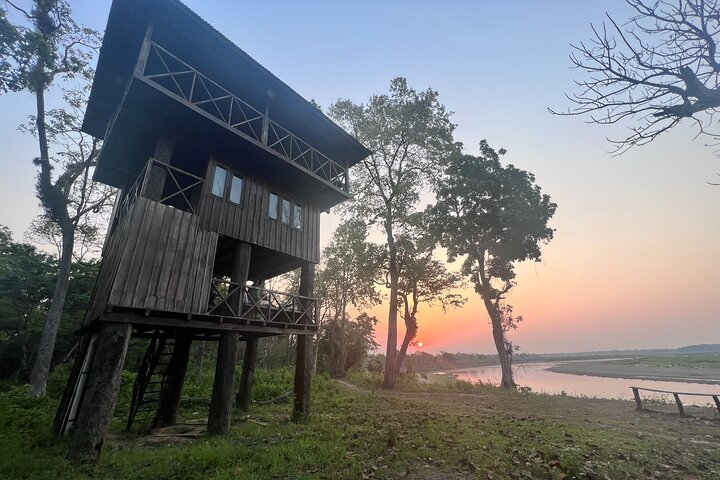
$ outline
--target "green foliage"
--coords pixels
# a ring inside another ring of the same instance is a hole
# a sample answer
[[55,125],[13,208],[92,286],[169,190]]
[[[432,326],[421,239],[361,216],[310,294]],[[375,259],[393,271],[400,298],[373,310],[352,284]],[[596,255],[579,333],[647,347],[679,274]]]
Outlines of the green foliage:
[[[49,255],[40,252],[31,244],[14,242],[7,227],[0,227],[0,379],[26,380],[29,366],[41,335],[43,323],[49,307],[57,272],[57,260]],[[74,332],[80,327],[91,296],[100,262],[92,261],[87,263],[73,263],[70,271],[71,281],[68,289],[62,323],[57,337],[54,363],[58,364],[73,351],[78,339]]]
[[452,136],[455,126],[450,120],[450,114],[438,100],[438,93],[431,89],[419,92],[408,86],[406,78],[398,77],[391,81],[389,94],[373,95],[367,104],[356,104],[349,100],[339,100],[329,108],[329,115],[374,153],[351,172],[355,198],[352,205],[359,217],[374,223],[402,223],[405,216],[411,212],[419,199],[420,190],[431,181],[439,171],[438,165],[449,153],[459,149]]
[[14,242],[8,228],[0,225],[0,378],[25,378],[30,357],[35,348],[43,317],[49,304],[55,279],[56,263],[50,256],[40,252],[32,245]]
[[351,219],[340,224],[333,234],[331,242],[323,251],[323,263],[317,273],[315,294],[320,300],[320,324],[322,328],[319,343],[319,366],[337,375],[342,375],[348,368],[359,363],[367,353],[377,347],[373,337],[373,326],[378,321],[363,314],[354,321],[350,319],[350,308],[368,307],[378,303],[380,298],[376,288],[380,267],[380,248],[366,240],[368,233],[367,225],[361,220]]
[[558,207],[535,183],[534,175],[511,165],[503,166],[499,161],[505,150],[495,151],[483,140],[480,145],[481,152],[480,156],[458,154],[450,158],[436,192],[438,200],[434,206],[428,209],[431,229],[442,246],[447,249],[448,258],[451,262],[464,255],[462,272],[471,277],[479,294],[487,291],[482,279],[496,279],[504,283],[500,289],[492,288],[487,290],[495,300],[515,279],[513,263],[526,260],[540,261],[541,255],[540,246],[553,238],[553,229],[546,225]]
[[318,365],[321,370],[328,371],[335,375],[343,375],[350,369],[359,367],[367,355],[378,348],[379,344],[375,341],[374,328],[378,321],[376,317],[362,313],[354,319],[348,319],[341,323],[331,320],[324,325],[318,347]]

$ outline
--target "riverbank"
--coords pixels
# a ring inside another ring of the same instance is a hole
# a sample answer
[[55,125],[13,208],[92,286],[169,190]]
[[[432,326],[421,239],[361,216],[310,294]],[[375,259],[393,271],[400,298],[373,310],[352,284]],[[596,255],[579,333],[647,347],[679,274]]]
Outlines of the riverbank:
[[[692,383],[700,383],[714,385],[720,385],[720,368],[694,367],[672,365],[652,365],[637,363],[631,363],[627,361],[593,361],[591,362],[573,362],[563,363],[547,369],[552,372],[578,375],[615,378]],[[717,391],[720,392],[720,386]]]
[[[48,432],[55,401],[28,399],[17,394],[0,394],[0,421],[4,429],[0,445],[5,454],[0,466],[0,479],[80,479],[89,477],[108,479],[313,479],[396,479],[415,480],[612,478],[617,479],[720,479],[717,451],[720,447],[720,421],[710,408],[691,411],[701,416],[680,417],[669,408],[667,413],[636,412],[632,402],[526,394],[459,382],[442,386],[412,382],[401,384],[402,391],[387,391],[376,388],[372,380],[350,387],[322,377],[314,379],[312,415],[305,423],[289,422],[290,404],[254,406],[249,415],[236,414],[230,435],[218,439],[205,436],[202,424],[206,413],[199,405],[182,405],[182,423],[195,425],[190,436],[188,430],[156,432],[152,435],[121,432],[121,416],[94,472],[74,468],[63,459],[68,440],[55,440]],[[292,386],[292,376],[284,375],[279,390]],[[265,387],[259,374],[258,392]]]

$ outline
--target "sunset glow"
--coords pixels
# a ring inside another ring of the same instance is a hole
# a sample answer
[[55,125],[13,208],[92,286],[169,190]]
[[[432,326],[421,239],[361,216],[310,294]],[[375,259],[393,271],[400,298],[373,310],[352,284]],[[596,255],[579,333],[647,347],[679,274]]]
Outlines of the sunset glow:
[[[517,266],[517,285],[506,299],[525,320],[509,337],[524,352],[546,352],[668,347],[716,342],[720,308],[720,223],[717,208],[720,203],[720,187],[708,185],[719,180],[720,164],[715,150],[693,138],[697,131],[684,124],[646,145],[614,157],[605,138],[623,138],[629,125],[600,126],[587,124],[580,118],[550,116],[548,107],[563,110],[568,106],[563,93],[572,91],[574,74],[567,59],[571,44],[588,39],[588,24],[604,20],[605,2],[538,2],[467,2],[462,13],[437,2],[413,2],[413,21],[396,22],[407,15],[406,2],[365,2],[353,4],[351,23],[341,3],[321,2],[310,9],[302,2],[284,4],[282,19],[272,1],[253,4],[253,22],[237,23],[244,10],[240,4],[187,0],[186,4],[308,100],[313,99],[324,109],[342,97],[361,104],[374,94],[386,92],[389,79],[402,74],[415,89],[434,88],[457,126],[454,139],[463,143],[466,153],[477,154],[479,141],[486,138],[492,147],[509,150],[503,161],[534,173],[538,185],[559,205],[550,225],[556,229],[555,238],[543,248],[542,262]],[[16,129],[34,108],[31,95],[0,95],[0,142],[6,147],[1,162],[6,175],[0,176],[0,200],[6,206],[0,219],[20,239],[39,211],[34,189],[37,168],[28,160],[37,156],[35,140]],[[459,310],[421,305],[417,315],[419,327],[417,347],[425,352],[456,351],[490,353],[495,352],[484,304],[469,286],[461,292],[469,301]],[[80,21],[101,29],[107,17],[109,2],[79,2],[74,7]],[[388,296],[367,312],[379,320],[374,336],[384,352],[387,335]],[[319,41],[320,36],[295,35],[290,43],[284,36],[267,33],[291,31],[299,18],[323,27],[321,35],[334,41]],[[341,217],[335,213],[322,215],[320,248],[326,246]],[[618,18],[630,18],[630,12],[619,2],[613,9]],[[430,192],[425,192],[418,207],[434,201]],[[52,108],[59,102],[56,91],[47,100]],[[484,28],[477,28],[478,22],[488,18],[496,19]],[[553,29],[537,18],[553,18]],[[402,339],[404,324],[398,319],[398,337]],[[522,59],[499,52],[522,52]],[[373,240],[383,242],[383,236],[376,231]]]

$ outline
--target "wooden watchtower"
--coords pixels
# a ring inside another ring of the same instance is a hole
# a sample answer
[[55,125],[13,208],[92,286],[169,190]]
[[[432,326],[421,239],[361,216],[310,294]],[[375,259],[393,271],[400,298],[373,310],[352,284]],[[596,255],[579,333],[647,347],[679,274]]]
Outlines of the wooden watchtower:
[[[115,0],[112,5],[82,130],[104,140],[94,179],[120,189],[103,253],[102,264],[83,329],[85,336],[54,425],[58,432],[75,430],[70,458],[97,454],[113,413],[129,339],[132,335],[151,339],[136,380],[128,428],[139,406],[155,401],[157,425],[174,423],[193,340],[219,340],[218,355],[207,430],[217,435],[228,431],[234,393],[234,373],[239,341],[246,342],[242,376],[237,397],[241,407],[248,407],[258,338],[273,335],[297,335],[294,413],[302,415],[309,411],[309,342],[316,329],[316,301],[312,296],[314,266],[319,260],[319,213],[349,198],[348,169],[370,152],[251,57],[177,0]],[[265,290],[264,280],[301,268],[300,295]]]

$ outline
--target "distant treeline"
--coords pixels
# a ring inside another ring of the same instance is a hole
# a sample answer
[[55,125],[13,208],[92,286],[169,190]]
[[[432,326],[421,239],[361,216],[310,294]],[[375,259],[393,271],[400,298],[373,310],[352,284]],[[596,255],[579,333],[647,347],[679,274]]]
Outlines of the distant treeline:
[[[687,346],[675,349],[618,350],[566,353],[535,354],[527,353],[516,353],[513,357],[514,363],[546,362],[614,358],[659,355],[698,353],[720,353],[720,344],[703,344]],[[405,371],[418,373],[443,371],[481,366],[499,365],[497,354],[458,353],[443,352],[434,355],[426,352],[417,352],[407,356]],[[371,357],[371,363],[383,363],[384,355],[379,354]]]

